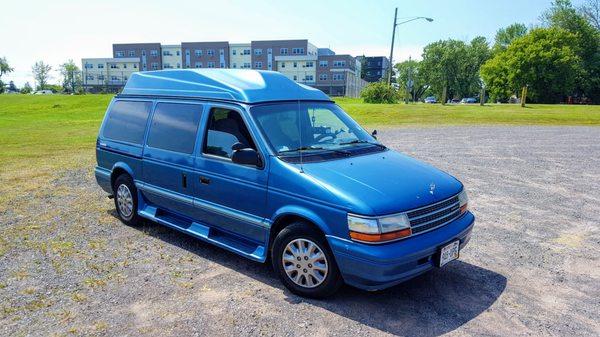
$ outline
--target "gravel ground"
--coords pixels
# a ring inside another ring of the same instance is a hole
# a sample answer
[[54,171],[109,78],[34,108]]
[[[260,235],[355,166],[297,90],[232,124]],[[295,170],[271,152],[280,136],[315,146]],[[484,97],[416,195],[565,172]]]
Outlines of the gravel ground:
[[37,335],[165,335],[266,335],[270,336],[323,335],[487,336],[513,335],[600,336],[600,153],[600,128],[572,127],[496,127],[401,128],[380,130],[380,138],[387,146],[417,157],[455,175],[467,186],[477,221],[470,244],[462,251],[460,260],[401,285],[374,294],[345,286],[333,299],[322,301],[301,299],[285,290],[269,267],[248,260],[151,222],[137,229],[123,225],[115,217],[112,203],[95,184],[90,167],[56,173],[53,179],[19,197],[0,210],[0,336]]

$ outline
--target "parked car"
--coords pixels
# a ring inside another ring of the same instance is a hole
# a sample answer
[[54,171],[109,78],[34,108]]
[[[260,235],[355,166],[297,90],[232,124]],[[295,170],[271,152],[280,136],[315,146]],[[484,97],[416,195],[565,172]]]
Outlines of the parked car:
[[460,100],[458,98],[454,98],[452,99],[448,99],[447,102],[449,104],[456,104],[460,103]]
[[123,91],[109,105],[97,139],[95,176],[98,183],[114,200],[120,221],[132,226],[149,219],[259,262],[270,261],[284,285],[298,295],[320,298],[333,294],[342,283],[369,290],[384,289],[455,260],[470,238],[475,218],[468,210],[468,198],[463,184],[448,174],[388,148],[361,127],[323,92],[297,83],[279,73],[250,70],[186,69],[154,71],[132,74]]
[[427,103],[432,104],[437,103],[437,101],[435,97],[431,96],[424,98],[424,103]]
[[33,94],[40,95],[49,95],[53,94],[52,90],[38,90],[33,93]]
[[459,102],[462,104],[470,104],[477,103],[477,99],[473,98],[464,98]]

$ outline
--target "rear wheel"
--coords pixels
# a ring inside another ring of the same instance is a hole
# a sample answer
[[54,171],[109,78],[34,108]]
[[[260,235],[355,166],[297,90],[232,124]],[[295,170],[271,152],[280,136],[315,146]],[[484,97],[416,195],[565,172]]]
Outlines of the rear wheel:
[[122,174],[117,177],[113,186],[113,192],[116,209],[120,219],[125,224],[133,226],[140,224],[141,220],[137,213],[138,200],[137,199],[137,189],[136,189],[132,178],[127,174]]
[[278,233],[273,243],[271,258],[274,268],[285,286],[294,293],[302,296],[314,298],[322,298],[333,295],[343,283],[340,273],[323,235],[304,222],[297,222],[286,227]]

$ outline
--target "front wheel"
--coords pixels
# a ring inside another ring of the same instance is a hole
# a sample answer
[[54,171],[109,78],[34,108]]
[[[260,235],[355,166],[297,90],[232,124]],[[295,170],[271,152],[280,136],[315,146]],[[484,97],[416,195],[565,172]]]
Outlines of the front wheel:
[[322,298],[333,295],[343,283],[340,272],[323,236],[306,223],[298,222],[285,227],[276,237],[273,243],[271,259],[274,268],[285,286],[292,292],[301,296],[316,298]]

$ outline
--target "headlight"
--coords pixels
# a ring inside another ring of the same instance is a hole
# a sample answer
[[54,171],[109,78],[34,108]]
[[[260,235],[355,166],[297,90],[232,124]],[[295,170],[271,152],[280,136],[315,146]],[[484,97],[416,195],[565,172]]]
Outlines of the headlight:
[[401,213],[392,216],[375,218],[370,218],[351,215],[348,215],[348,225],[350,232],[350,237],[355,240],[370,243],[380,243],[394,240],[410,236],[412,233],[409,220],[405,213]]
[[463,190],[459,193],[458,197],[460,206],[460,212],[461,214],[466,212],[468,209],[468,196],[466,191],[463,187]]

